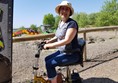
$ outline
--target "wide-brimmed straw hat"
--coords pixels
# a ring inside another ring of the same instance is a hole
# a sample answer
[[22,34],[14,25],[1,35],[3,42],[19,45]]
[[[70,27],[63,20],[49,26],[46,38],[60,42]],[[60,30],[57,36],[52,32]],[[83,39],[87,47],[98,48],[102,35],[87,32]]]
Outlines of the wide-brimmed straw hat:
[[74,10],[71,4],[71,3],[66,0],[62,1],[55,9],[56,13],[60,14],[59,13],[59,10],[61,6],[65,6],[70,8],[71,11],[70,16],[74,13]]

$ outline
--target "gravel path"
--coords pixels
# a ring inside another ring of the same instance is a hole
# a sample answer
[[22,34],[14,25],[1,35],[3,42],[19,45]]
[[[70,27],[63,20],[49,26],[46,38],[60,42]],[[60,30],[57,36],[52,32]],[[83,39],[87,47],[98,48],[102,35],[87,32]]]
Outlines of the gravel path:
[[[84,67],[83,68],[79,66],[75,66],[78,70],[80,74],[80,75],[83,79],[83,83],[118,83],[118,63],[115,61],[118,61],[118,36],[117,34],[116,36],[114,31],[105,31],[103,32],[96,32],[87,34],[87,59],[88,61],[84,63]],[[30,80],[32,77],[32,67],[34,60],[34,56],[36,52],[37,48],[36,47],[36,41],[31,41],[29,42],[24,42],[14,43],[13,46],[13,56],[12,61],[13,59],[13,66],[12,68],[13,72],[12,71],[13,78],[13,82],[11,83],[22,83],[27,80]],[[49,50],[42,51],[39,62],[40,64],[40,71],[45,71],[44,62],[44,57],[55,51],[57,49],[51,49]],[[80,37],[82,37],[82,34],[80,34]],[[73,66],[72,68],[74,68]]]
[[83,79],[83,83],[118,83],[118,62],[117,64],[118,58],[118,52],[116,53],[109,55],[113,57],[111,58],[110,58],[104,62],[100,61],[102,62],[96,62],[96,65],[94,62],[94,65],[90,67],[89,65],[89,68],[82,72],[80,74]]

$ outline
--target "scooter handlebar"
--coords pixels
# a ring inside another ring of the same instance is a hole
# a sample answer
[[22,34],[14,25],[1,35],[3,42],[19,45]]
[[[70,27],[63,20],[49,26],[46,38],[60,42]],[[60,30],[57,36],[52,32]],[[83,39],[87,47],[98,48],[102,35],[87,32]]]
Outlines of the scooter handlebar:
[[44,42],[39,43],[38,45],[38,49],[42,50],[43,49],[45,44],[47,43],[43,41]]

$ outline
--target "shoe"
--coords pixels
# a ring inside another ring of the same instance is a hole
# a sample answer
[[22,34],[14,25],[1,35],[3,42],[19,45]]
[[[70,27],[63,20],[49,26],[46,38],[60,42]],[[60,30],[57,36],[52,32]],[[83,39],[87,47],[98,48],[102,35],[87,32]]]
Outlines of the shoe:
[[62,76],[61,72],[60,74],[59,72],[57,75],[57,83],[63,83]]
[[47,80],[46,83],[51,83],[51,80]]

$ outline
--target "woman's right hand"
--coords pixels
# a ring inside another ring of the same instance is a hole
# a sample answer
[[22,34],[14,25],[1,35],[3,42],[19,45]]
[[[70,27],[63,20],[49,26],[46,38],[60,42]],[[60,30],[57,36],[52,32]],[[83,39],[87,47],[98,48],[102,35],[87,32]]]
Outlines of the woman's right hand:
[[50,43],[50,41],[49,40],[45,40],[46,44]]

